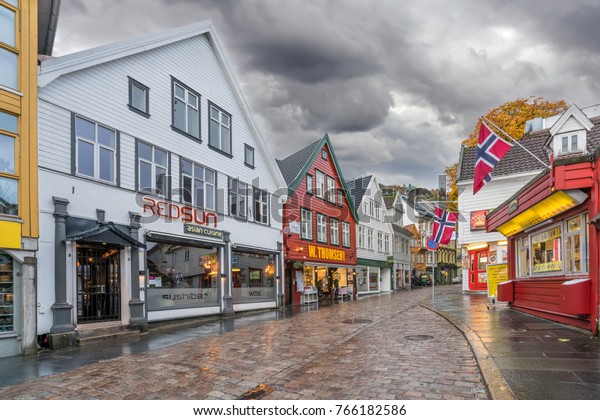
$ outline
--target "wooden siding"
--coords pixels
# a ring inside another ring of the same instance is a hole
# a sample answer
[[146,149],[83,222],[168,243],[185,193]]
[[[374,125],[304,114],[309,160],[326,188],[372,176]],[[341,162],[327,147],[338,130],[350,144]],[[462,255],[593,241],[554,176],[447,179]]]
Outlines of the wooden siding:
[[[356,224],[346,197],[344,194],[342,207],[329,202],[326,198],[319,198],[306,192],[306,175],[284,206],[284,214],[283,227],[289,227],[290,220],[301,223],[300,210],[304,208],[312,211],[313,229],[313,240],[301,239],[301,234],[294,234],[284,235],[285,260],[346,265],[356,265]],[[313,176],[313,191],[315,190],[316,182],[315,170],[319,170],[325,174],[325,189],[327,186],[327,175],[334,178],[338,189],[343,188],[327,145],[325,145],[329,158],[326,160],[322,159],[320,151],[307,173]],[[345,252],[343,261],[333,261],[329,259],[311,258],[308,254],[308,245],[331,248]],[[327,243],[322,243],[317,241],[317,213],[327,215]],[[340,240],[339,245],[331,245],[330,240],[330,217],[338,219]],[[343,247],[342,228],[342,221],[350,224],[350,247]]]
[[580,163],[567,165],[557,166],[554,167],[554,173],[555,181],[554,185],[556,190],[564,190],[573,189],[588,188],[592,186],[593,178],[593,162],[582,162]]
[[552,184],[551,171],[536,181],[526,189],[524,191],[520,191],[517,198],[518,202],[518,210],[510,214],[508,212],[508,203],[505,203],[492,214],[487,217],[487,230],[491,231],[529,208],[540,201],[549,196],[552,192]]
[[[390,224],[382,221],[376,217],[372,217],[364,213],[364,204],[368,199],[380,205],[381,212],[385,211],[385,205],[379,184],[374,176],[372,176],[361,202],[356,208],[359,218],[359,225],[365,228],[369,228],[373,230],[373,249],[361,248],[357,248],[358,258],[374,260],[387,261],[387,256],[392,255],[393,230]],[[377,233],[382,231],[382,235],[388,234],[390,239],[390,248],[389,252],[379,251],[378,248]],[[355,231],[358,235],[358,224]],[[364,244],[366,247],[366,239]]]

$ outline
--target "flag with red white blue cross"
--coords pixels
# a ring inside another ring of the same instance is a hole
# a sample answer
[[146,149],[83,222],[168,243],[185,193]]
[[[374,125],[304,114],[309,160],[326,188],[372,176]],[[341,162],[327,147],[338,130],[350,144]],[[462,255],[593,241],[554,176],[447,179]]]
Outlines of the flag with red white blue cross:
[[496,165],[505,155],[511,149],[512,144],[499,137],[482,122],[480,127],[475,167],[474,177],[473,194],[476,194],[485,184],[491,180],[491,172]]
[[444,245],[449,243],[452,237],[452,233],[454,232],[459,213],[449,211],[436,207],[435,209],[434,218],[433,233],[430,239],[432,241],[436,244],[442,244]]

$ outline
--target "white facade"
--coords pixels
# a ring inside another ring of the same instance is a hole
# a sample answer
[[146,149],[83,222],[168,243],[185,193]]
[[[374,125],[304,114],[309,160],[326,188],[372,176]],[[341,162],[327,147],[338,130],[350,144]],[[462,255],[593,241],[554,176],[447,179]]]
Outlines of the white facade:
[[[388,256],[392,256],[393,236],[392,228],[386,217],[387,211],[379,185],[374,176],[372,175],[360,202],[356,204],[359,221],[357,228],[357,293],[362,294],[383,292],[392,290],[392,281],[391,270],[388,263]],[[361,178],[354,181],[356,184],[365,178]]]
[[[496,254],[498,263],[503,262],[507,252],[504,236],[497,232],[486,232],[485,227],[471,230],[471,214],[475,212],[492,210],[512,196],[536,176],[539,172],[529,172],[506,176],[495,177],[473,196],[473,180],[458,182],[458,208],[459,212],[458,233],[459,246],[463,248],[463,259],[468,257],[469,248],[473,249],[489,247],[489,251]],[[463,290],[468,290],[468,269],[463,262],[462,276]]]
[[[263,257],[268,266],[260,275],[269,274],[269,299],[233,302],[233,311],[275,307],[277,293],[283,293],[274,279],[281,275],[281,225],[279,195],[286,185],[255,123],[239,87],[228,65],[210,21],[151,36],[119,43],[45,61],[41,64],[39,98],[39,156],[40,200],[39,311],[38,334],[45,334],[53,329],[53,306],[56,302],[55,289],[55,196],[68,200],[67,226],[77,220],[95,221],[99,209],[104,211],[105,220],[123,228],[131,225],[130,211],[141,215],[137,240],[142,243],[172,241],[184,247],[187,242],[215,250],[214,263],[219,265],[210,288],[221,293],[211,304],[150,311],[145,307],[146,320],[153,321],[225,312],[222,295],[232,291],[232,279],[245,269],[236,268],[236,252],[255,252]],[[128,325],[130,321],[128,301],[132,298],[137,268],[131,265],[131,245],[120,247],[120,325]],[[67,239],[66,266],[67,303],[77,303],[78,242]],[[87,142],[80,140],[78,125],[83,119],[96,127],[98,139],[94,154],[96,175],[85,176]],[[149,271],[145,250],[139,249],[141,301],[148,297],[149,288],[160,284]],[[105,128],[117,134],[112,156],[115,172],[114,182],[105,180],[112,167],[110,155],[100,139],[100,131]],[[159,192],[135,195],[147,179],[155,189],[163,185],[162,166],[166,168],[168,191],[165,198]],[[248,187],[239,205],[232,207],[230,185],[232,178]],[[141,113],[131,98],[132,85],[143,89],[148,100]],[[172,127],[182,123],[175,120],[175,102],[182,104],[184,100],[184,122],[187,133]],[[189,233],[187,225],[211,228],[210,236]],[[217,115],[217,119],[219,136],[210,138],[210,117]],[[184,199],[184,182],[193,178],[194,191]],[[151,150],[154,161],[144,162],[141,148]],[[184,166],[190,163],[195,175],[184,176]],[[221,274],[225,274],[227,285],[220,286]],[[229,240],[214,237],[223,233]],[[73,323],[77,318],[76,307],[73,311]],[[240,214],[233,218],[234,207]],[[199,135],[194,135],[197,122]],[[190,206],[182,201],[193,200]]]

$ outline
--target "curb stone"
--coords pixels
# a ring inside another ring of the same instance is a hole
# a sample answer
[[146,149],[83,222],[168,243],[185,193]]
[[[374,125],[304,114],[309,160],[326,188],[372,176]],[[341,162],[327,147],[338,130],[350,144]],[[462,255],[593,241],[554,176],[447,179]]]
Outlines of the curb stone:
[[426,302],[421,302],[420,306],[440,315],[454,325],[465,337],[474,354],[475,358],[480,370],[484,381],[488,389],[489,396],[493,400],[516,400],[516,398],[499,369],[496,363],[478,334],[469,327],[459,320],[451,316],[451,315],[432,306]]

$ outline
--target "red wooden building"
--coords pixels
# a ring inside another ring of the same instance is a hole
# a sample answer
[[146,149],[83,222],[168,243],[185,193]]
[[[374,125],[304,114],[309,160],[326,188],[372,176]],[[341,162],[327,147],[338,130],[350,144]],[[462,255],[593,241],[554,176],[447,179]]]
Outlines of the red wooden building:
[[499,232],[508,237],[509,281],[500,284],[498,288],[498,300],[509,302],[512,308],[538,316],[589,330],[598,333],[600,256],[599,235],[600,221],[599,191],[600,171],[598,153],[600,145],[600,117],[590,118],[578,108],[573,105],[547,128],[547,145],[551,152],[551,168],[542,172],[513,196],[490,213],[487,218],[487,230]]
[[345,183],[328,135],[324,134],[323,138],[286,158],[277,162],[288,185],[288,199],[283,208],[283,220],[286,290],[286,304],[300,304],[309,303],[325,298],[349,299],[355,295],[354,279],[356,262],[356,225],[358,218]]

